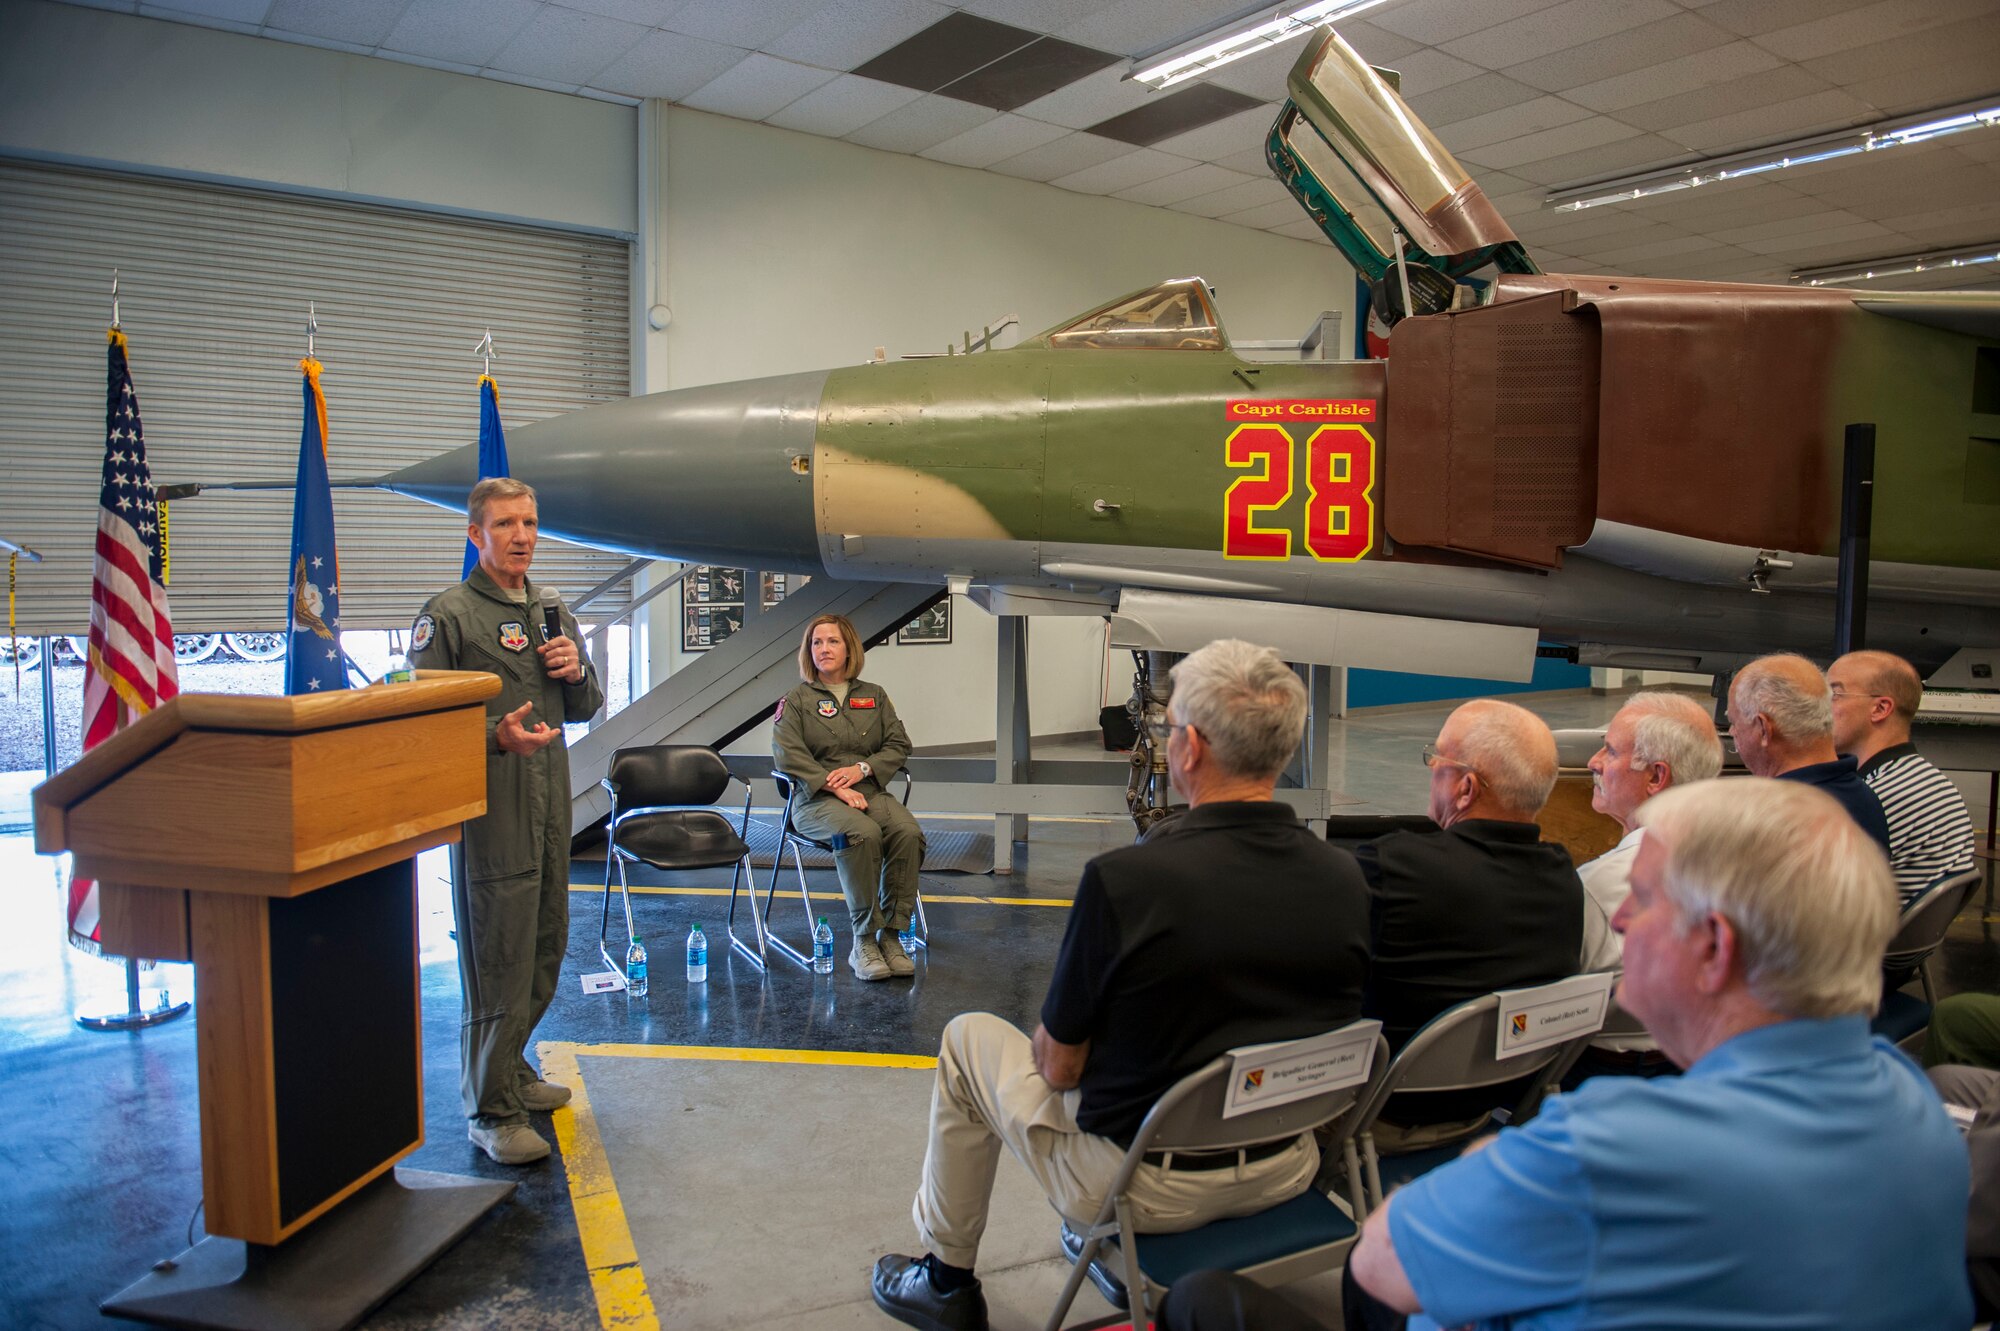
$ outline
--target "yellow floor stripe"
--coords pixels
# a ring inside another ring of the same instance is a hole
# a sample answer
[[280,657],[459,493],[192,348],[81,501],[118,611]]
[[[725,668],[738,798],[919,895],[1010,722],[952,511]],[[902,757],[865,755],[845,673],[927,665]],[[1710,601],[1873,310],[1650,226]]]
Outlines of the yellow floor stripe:
[[[970,904],[1068,908],[1074,903],[1068,898],[1035,898],[944,894],[939,895],[925,894],[922,899],[926,904]],[[634,886],[629,889],[635,895],[666,895],[716,897],[729,897],[730,889],[709,887]],[[568,889],[574,894],[600,894],[603,890],[602,884],[572,883]],[[816,901],[841,902],[843,898],[839,892],[811,892],[812,899]],[[788,900],[796,900],[796,889],[788,890],[781,888],[774,899],[780,905]]]
[[660,1325],[579,1065],[579,1056],[804,1064],[926,1070],[936,1068],[936,1057],[816,1050],[562,1042],[549,1041],[537,1045],[543,1077],[572,1089],[571,1101],[551,1117],[563,1158],[580,1240],[602,1326],[608,1331],[657,1331]]

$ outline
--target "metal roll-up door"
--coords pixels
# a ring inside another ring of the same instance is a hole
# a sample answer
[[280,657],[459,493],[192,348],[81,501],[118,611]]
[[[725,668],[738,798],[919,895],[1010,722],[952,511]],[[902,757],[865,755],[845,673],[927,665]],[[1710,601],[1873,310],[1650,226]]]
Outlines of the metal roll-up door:
[[[121,312],[154,482],[281,481],[284,491],[206,494],[170,505],[171,599],[177,631],[278,630],[284,623],[292,500],[302,414],[300,371],[309,305],[316,305],[329,419],[329,473],[335,478],[377,476],[478,439],[480,361],[471,349],[491,328],[502,419],[508,429],[630,393],[629,240],[222,186],[0,160],[0,535],[40,551],[46,562],[20,570],[16,609],[23,634],[85,631],[104,433],[105,342],[113,268],[121,273]],[[335,490],[344,628],[406,627],[424,598],[459,577],[464,518],[383,492]],[[537,555],[536,576],[573,596],[615,572],[628,558],[549,540]]]

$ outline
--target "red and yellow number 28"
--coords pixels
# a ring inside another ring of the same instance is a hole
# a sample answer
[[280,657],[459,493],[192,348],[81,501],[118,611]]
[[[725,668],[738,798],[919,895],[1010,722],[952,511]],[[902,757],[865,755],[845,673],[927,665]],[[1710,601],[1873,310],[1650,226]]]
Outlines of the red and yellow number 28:
[[[1373,546],[1374,439],[1358,424],[1325,424],[1316,429],[1306,443],[1306,500],[1303,538],[1306,549],[1319,561],[1350,562],[1362,558]],[[1227,464],[1233,468],[1260,468],[1233,481],[1225,494],[1223,554],[1232,559],[1285,560],[1291,556],[1293,531],[1268,519],[1295,494],[1294,441],[1283,425],[1263,423],[1239,426],[1226,440]]]

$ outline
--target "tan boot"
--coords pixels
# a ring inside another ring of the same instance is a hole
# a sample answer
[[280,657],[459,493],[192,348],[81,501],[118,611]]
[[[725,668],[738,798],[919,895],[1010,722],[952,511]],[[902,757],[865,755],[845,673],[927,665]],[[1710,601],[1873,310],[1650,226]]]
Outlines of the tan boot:
[[914,962],[902,946],[898,932],[893,929],[883,929],[876,934],[878,947],[893,976],[900,977],[914,976],[916,969]]
[[881,981],[891,977],[892,970],[881,949],[873,939],[856,934],[850,957],[850,966],[856,976],[865,981]]

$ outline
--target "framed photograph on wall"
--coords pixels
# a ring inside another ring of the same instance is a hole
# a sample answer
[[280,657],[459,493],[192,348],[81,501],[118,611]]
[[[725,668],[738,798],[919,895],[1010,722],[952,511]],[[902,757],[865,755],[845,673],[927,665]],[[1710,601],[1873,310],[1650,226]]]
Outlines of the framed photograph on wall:
[[899,628],[896,639],[899,644],[917,644],[950,643],[952,639],[951,600],[947,598]]

